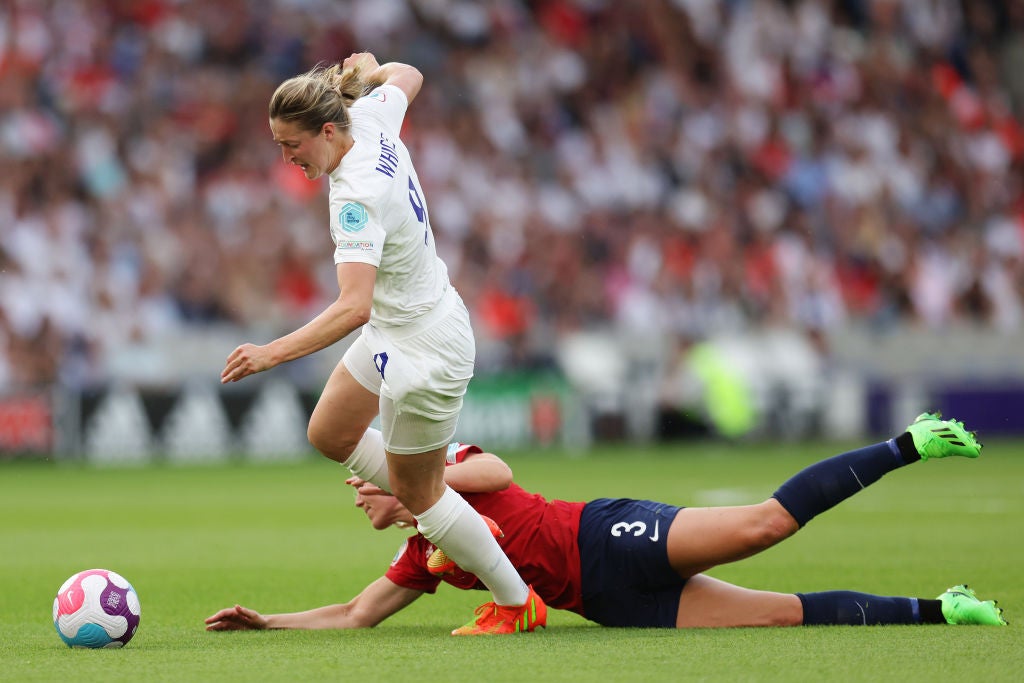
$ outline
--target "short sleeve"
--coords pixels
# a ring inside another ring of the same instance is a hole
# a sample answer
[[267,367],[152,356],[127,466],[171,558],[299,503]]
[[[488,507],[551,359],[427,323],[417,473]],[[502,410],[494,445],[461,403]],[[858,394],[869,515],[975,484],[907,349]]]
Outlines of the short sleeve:
[[386,233],[383,225],[374,211],[361,202],[354,200],[332,202],[330,231],[335,245],[334,260],[336,264],[351,262],[365,263],[379,267],[382,256]]
[[468,455],[483,453],[483,450],[478,446],[470,444],[464,444],[457,442],[453,442],[449,444],[446,454],[446,465],[451,465],[463,462]]
[[395,85],[382,85],[368,94],[361,97],[351,106],[353,110],[358,109],[362,115],[365,115],[375,120],[387,131],[397,138],[400,132],[408,106],[408,101],[404,92]]

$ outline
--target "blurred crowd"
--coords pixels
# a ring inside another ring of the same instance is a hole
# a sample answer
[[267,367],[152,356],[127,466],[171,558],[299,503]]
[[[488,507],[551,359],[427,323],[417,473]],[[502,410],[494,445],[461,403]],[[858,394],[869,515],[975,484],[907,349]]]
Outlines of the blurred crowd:
[[267,128],[267,101],[280,80],[362,49],[421,68],[426,80],[403,129],[429,202],[438,248],[475,318],[482,371],[553,365],[559,339],[593,329],[633,330],[637,339],[672,346],[727,332],[781,325],[821,339],[849,325],[943,327],[966,322],[1012,332],[1024,326],[1024,128],[1024,0],[301,0],[7,0],[0,16],[0,387],[87,386],[108,380],[112,359],[125,349],[224,324],[239,327],[238,341],[265,341],[310,319],[337,295],[324,185],[283,164]]

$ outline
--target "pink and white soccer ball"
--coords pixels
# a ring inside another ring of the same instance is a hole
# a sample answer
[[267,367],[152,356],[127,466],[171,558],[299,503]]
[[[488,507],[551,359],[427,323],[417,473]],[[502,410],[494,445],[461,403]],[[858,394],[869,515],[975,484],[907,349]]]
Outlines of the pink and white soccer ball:
[[55,627],[61,639],[70,647],[99,648],[118,648],[128,643],[135,634],[140,622],[141,610],[137,593],[130,583],[119,574],[105,569],[91,569],[74,574],[61,586],[53,603],[53,618]]

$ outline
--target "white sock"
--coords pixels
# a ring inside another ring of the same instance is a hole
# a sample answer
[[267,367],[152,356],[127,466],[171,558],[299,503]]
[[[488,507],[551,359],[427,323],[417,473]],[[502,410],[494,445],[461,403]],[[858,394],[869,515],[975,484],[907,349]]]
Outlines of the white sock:
[[379,430],[372,428],[368,428],[352,453],[343,464],[355,475],[366,481],[370,482],[383,489],[390,492],[389,472],[383,438]]
[[416,516],[419,532],[436,546],[440,548],[465,571],[473,573],[490,589],[496,603],[500,605],[521,605],[526,603],[530,591],[498,544],[480,515],[454,489],[447,488],[437,503],[420,515]]

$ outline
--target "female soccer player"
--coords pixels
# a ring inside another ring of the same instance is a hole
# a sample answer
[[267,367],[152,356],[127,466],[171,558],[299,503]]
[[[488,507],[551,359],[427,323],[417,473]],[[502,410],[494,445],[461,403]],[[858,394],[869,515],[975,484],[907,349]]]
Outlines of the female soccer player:
[[[299,165],[310,180],[327,174],[330,182],[330,226],[340,296],[304,327],[265,345],[242,344],[229,355],[220,381],[232,382],[323,349],[361,327],[361,333],[329,378],[308,425],[310,443],[327,457],[344,464],[357,476],[393,493],[414,516],[420,532],[465,568],[473,570],[491,591],[498,608],[496,615],[483,615],[454,632],[459,635],[533,628],[543,624],[544,609],[539,597],[524,583],[477,513],[444,480],[445,451],[454,434],[466,387],[474,371],[475,345],[467,309],[448,279],[446,267],[436,254],[425,197],[408,152],[399,135],[407,108],[420,90],[423,75],[414,67],[397,63],[379,64],[371,53],[357,53],[335,66],[319,67],[281,83],[269,104],[270,130],[287,163]],[[379,412],[382,431],[366,429]]]
[[[550,607],[570,610],[602,625],[649,627],[708,627],[943,623],[1005,625],[1001,610],[991,601],[981,601],[964,585],[954,586],[935,599],[879,596],[850,591],[786,594],[739,587],[700,573],[717,565],[749,557],[788,538],[811,519],[896,469],[919,460],[956,455],[977,458],[982,447],[961,423],[924,413],[901,436],[816,463],[787,480],[770,499],[757,505],[707,508],[683,508],[651,501],[600,499],[584,503],[546,500],[511,483],[511,472],[498,457],[458,443],[449,448],[448,484],[463,490],[475,509],[498,523],[507,555]],[[349,602],[293,613],[265,615],[237,604],[205,619],[208,631],[281,628],[370,628],[444,582],[463,589],[480,588],[476,577],[439,557],[440,552],[420,533],[409,537],[385,574]],[[357,488],[356,505],[363,509],[376,529],[416,522],[394,497],[354,476],[348,482]]]

